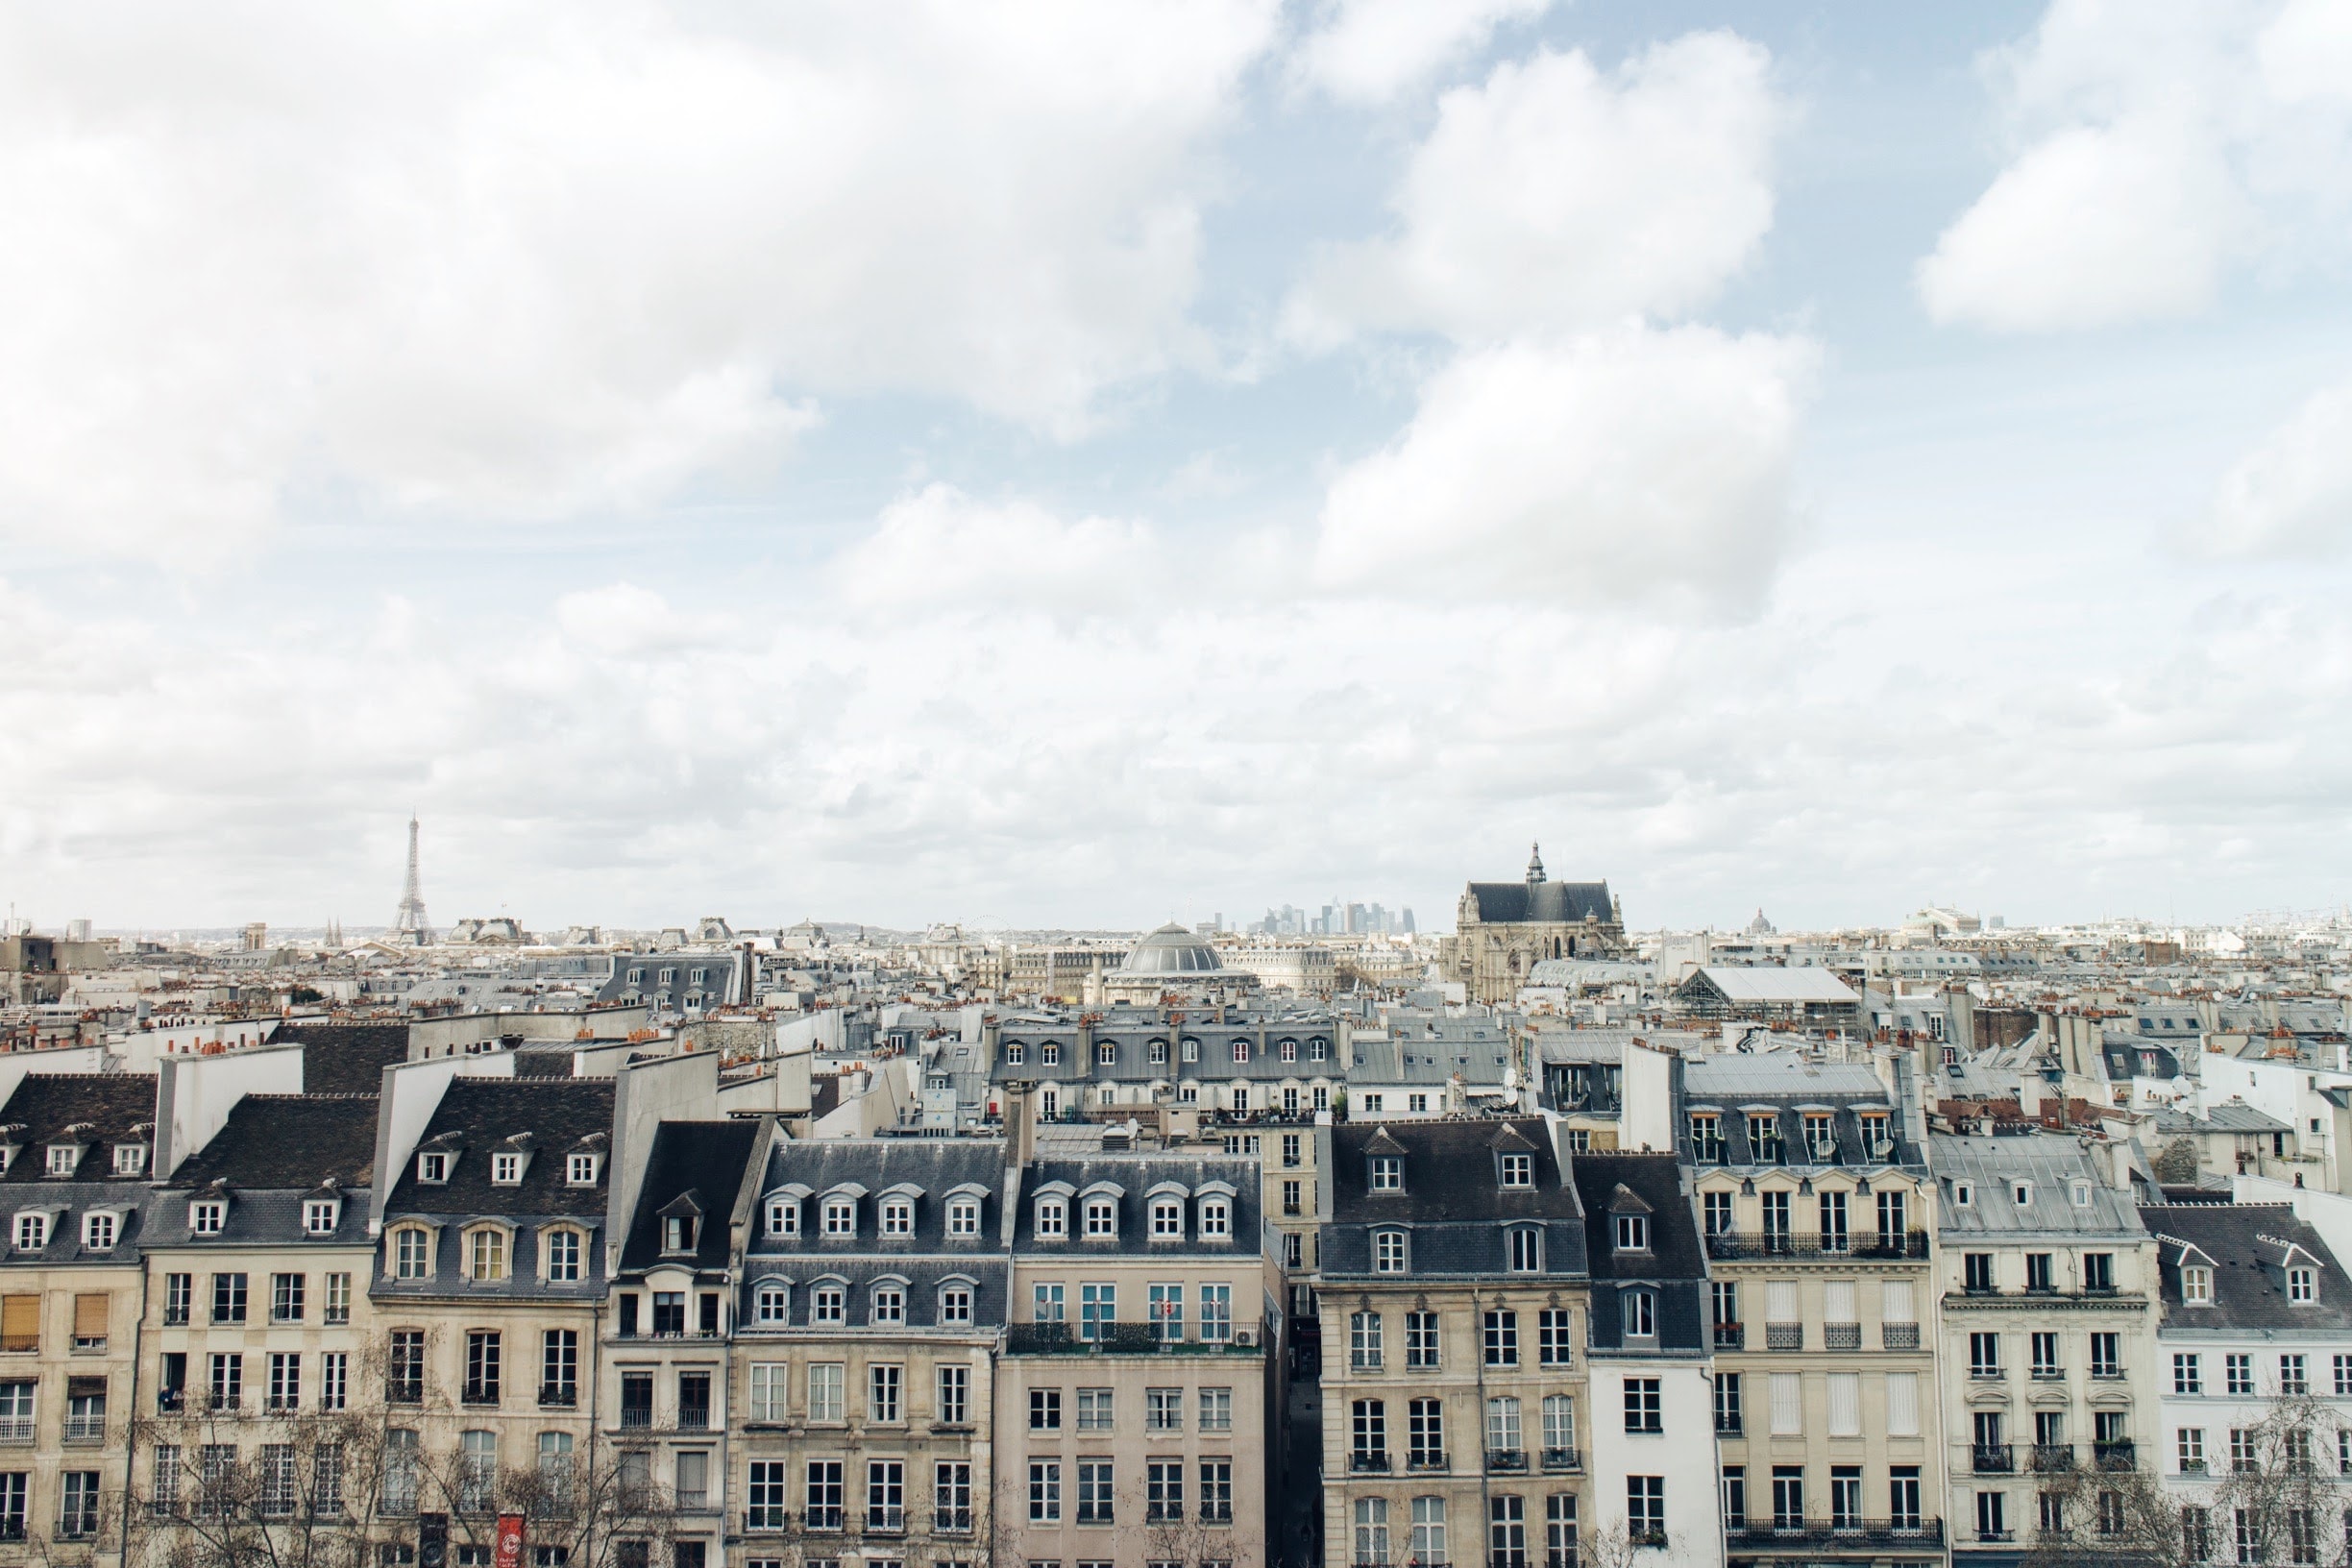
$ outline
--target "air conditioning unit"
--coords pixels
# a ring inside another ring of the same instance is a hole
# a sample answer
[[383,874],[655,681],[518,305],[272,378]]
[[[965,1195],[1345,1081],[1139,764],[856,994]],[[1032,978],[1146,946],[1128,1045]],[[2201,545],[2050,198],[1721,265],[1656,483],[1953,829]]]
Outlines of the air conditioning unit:
[[1234,1342],[1237,1345],[1243,1347],[1253,1347],[1256,1342],[1255,1331],[1250,1329],[1239,1329],[1235,1332]]

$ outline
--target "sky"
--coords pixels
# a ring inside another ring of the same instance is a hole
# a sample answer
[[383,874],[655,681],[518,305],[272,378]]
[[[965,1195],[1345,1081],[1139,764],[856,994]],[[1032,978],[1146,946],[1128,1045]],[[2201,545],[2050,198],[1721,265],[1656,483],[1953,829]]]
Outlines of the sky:
[[1718,5],[1488,0],[506,5],[125,4],[0,12],[0,900],[44,926],[86,916],[104,928],[389,922],[413,810],[434,919],[511,914],[530,926],[797,920],[1130,927],[1354,897],[1448,924],[1463,881],[1515,877],[1536,840],[1555,877],[1607,878],[1634,926],[1888,923],[1930,898],[2021,923],[2131,915],[2192,922],[2343,902],[2352,863],[2352,8],[2338,0]]

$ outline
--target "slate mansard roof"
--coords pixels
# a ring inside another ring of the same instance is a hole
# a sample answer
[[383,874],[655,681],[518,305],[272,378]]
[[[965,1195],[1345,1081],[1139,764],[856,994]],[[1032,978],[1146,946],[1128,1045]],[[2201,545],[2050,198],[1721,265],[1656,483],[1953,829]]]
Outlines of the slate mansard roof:
[[[1537,1224],[1544,1231],[1540,1278],[1581,1277],[1587,1271],[1584,1215],[1576,1186],[1564,1176],[1547,1129],[1539,1118],[1338,1125],[1333,1137],[1333,1222],[1322,1229],[1319,1255],[1324,1275],[1373,1276],[1373,1233],[1400,1227],[1409,1234],[1407,1276],[1482,1276],[1507,1273],[1506,1225]],[[1533,1156],[1533,1187],[1504,1188],[1500,1157],[1505,1153]],[[1375,1157],[1403,1159],[1401,1190],[1373,1190],[1370,1163]]]
[[[1002,1229],[1003,1144],[991,1140],[900,1139],[800,1140],[777,1139],[770,1148],[743,1265],[745,1298],[736,1318],[739,1335],[819,1327],[811,1322],[812,1292],[821,1286],[843,1287],[845,1321],[832,1331],[868,1326],[873,1286],[888,1280],[903,1288],[906,1330],[939,1328],[939,1288],[951,1283],[972,1289],[972,1324],[954,1326],[954,1333],[992,1328],[1006,1322],[1009,1270]],[[912,1230],[904,1237],[880,1235],[880,1203],[890,1194],[912,1198]],[[857,1231],[846,1238],[822,1235],[823,1199],[851,1197]],[[949,1196],[972,1198],[980,1207],[977,1235],[951,1237],[946,1231]],[[756,1305],[761,1290],[780,1285],[787,1290],[786,1319],[781,1323],[761,1323]],[[793,1236],[769,1235],[768,1211],[777,1201],[797,1206],[798,1231]]]
[[[1572,1176],[1585,1210],[1592,1292],[1591,1343],[1594,1349],[1643,1356],[1705,1354],[1707,1346],[1703,1309],[1706,1258],[1676,1157],[1663,1154],[1584,1154],[1572,1158]],[[1624,1334],[1623,1296],[1648,1288],[1657,1295],[1655,1341],[1629,1341]],[[1622,1254],[1615,1249],[1616,1219],[1622,1213],[1646,1215],[1648,1251]]]
[[[35,1075],[23,1078],[0,1112],[0,1123],[9,1125],[8,1139],[18,1150],[0,1187],[0,1264],[38,1267],[68,1262],[137,1265],[140,1241],[156,1205],[156,1194],[143,1178],[115,1179],[112,1150],[119,1142],[151,1145],[157,1079],[150,1075]],[[94,1253],[82,1248],[83,1215],[98,1209],[115,1213],[117,1236],[111,1250]],[[51,1215],[46,1247],[36,1254],[13,1247],[15,1215],[36,1209]],[[46,1175],[46,1149],[61,1140],[86,1144],[74,1177],[59,1178]]]
[[[1094,1045],[1111,1044],[1116,1048],[1112,1064],[1099,1063],[1066,1020],[1008,1020],[1001,1028],[991,1077],[996,1081],[1151,1083],[1155,1082],[1248,1080],[1278,1083],[1345,1078],[1336,1022],[1327,1016],[1221,1023],[1190,1018],[1172,1026],[1163,1021],[1114,1021],[1093,1027]],[[1042,1047],[1049,1042],[1059,1047],[1059,1061],[1050,1066],[1041,1063]],[[1249,1060],[1235,1062],[1232,1049],[1237,1040],[1249,1041]],[[1150,1061],[1154,1041],[1165,1043],[1168,1061]],[[1181,1051],[1188,1041],[1198,1046],[1197,1060],[1184,1062]],[[1281,1060],[1285,1041],[1296,1047],[1293,1061]],[[1023,1061],[1010,1062],[1010,1047],[1021,1046]],[[1318,1061],[1313,1054],[1318,1044],[1325,1054]]]
[[1468,894],[1480,921],[1487,923],[1532,922],[1579,922],[1590,918],[1605,923],[1614,919],[1611,896],[1605,882],[1522,882],[1468,883]]
[[[1852,1065],[1811,1063],[1794,1053],[1703,1058],[1688,1063],[1684,1074],[1684,1121],[1677,1136],[1683,1158],[1695,1165],[1753,1169],[1776,1168],[1753,1161],[1755,1125],[1766,1120],[1776,1124],[1780,1135],[1781,1166],[1817,1166],[1825,1163],[1843,1166],[1924,1165],[1924,1151],[1905,1139],[1899,1102],[1871,1068]],[[1691,1114],[1719,1115],[1724,1151],[1722,1160],[1699,1162],[1688,1120]],[[1803,1138],[1803,1116],[1830,1113],[1837,1154],[1830,1163],[1815,1159]],[[1884,1155],[1873,1155],[1863,1139],[1860,1118],[1865,1112],[1884,1115],[1892,1146]]]
[[[1173,1255],[1257,1258],[1261,1248],[1260,1163],[1256,1160],[1112,1154],[1083,1159],[1041,1159],[1029,1165],[1015,1216],[1014,1250],[1031,1262],[1062,1256],[1079,1260],[1098,1256],[1155,1257]],[[1154,1241],[1149,1235],[1149,1206],[1153,1193],[1173,1189],[1187,1198],[1186,1236],[1183,1242]],[[1115,1202],[1117,1234],[1113,1242],[1080,1236],[1080,1206],[1089,1198],[1108,1195]],[[1062,1238],[1037,1237],[1038,1199],[1051,1192],[1065,1193],[1068,1201],[1068,1236]],[[1230,1208],[1228,1234],[1223,1239],[1200,1237],[1197,1231],[1199,1196],[1224,1197]]]
[[169,1186],[195,1188],[219,1180],[233,1188],[312,1189],[331,1177],[347,1189],[366,1190],[372,1184],[379,1103],[375,1095],[247,1095],[239,1100],[219,1131],[169,1177]]
[[312,1094],[356,1093],[373,1095],[380,1093],[383,1069],[408,1060],[408,1026],[404,1023],[338,1024],[300,1023],[281,1028],[270,1038],[272,1045],[298,1044],[304,1048],[304,1091]]
[[[738,1119],[717,1122],[665,1121],[659,1125],[623,1250],[622,1269],[632,1271],[669,1264],[706,1270],[725,1270],[731,1255],[730,1221],[756,1146],[761,1124],[757,1120]],[[691,1258],[665,1254],[662,1244],[664,1212],[682,1204],[698,1212],[697,1247]]]
[[[404,1214],[477,1215],[571,1215],[600,1221],[605,1212],[609,1159],[593,1188],[568,1186],[566,1155],[579,1148],[608,1156],[616,1087],[611,1079],[502,1079],[458,1077],[452,1079],[416,1146],[419,1152],[440,1147],[454,1156],[446,1184],[420,1183],[415,1153],[393,1179],[386,1217]],[[520,1186],[497,1186],[491,1182],[490,1156],[508,1149],[527,1134],[530,1155]]]
[[[2138,1213],[2158,1246],[2164,1333],[2206,1331],[2221,1334],[2321,1333],[2340,1338],[2352,1332],[2352,1281],[2315,1230],[2285,1205],[2189,1204],[2141,1207]],[[2188,1306],[2181,1291],[2183,1263],[2207,1265],[2214,1271],[2210,1304]],[[2294,1303],[2288,1296],[2287,1270],[2290,1265],[2315,1268],[2315,1300]]]

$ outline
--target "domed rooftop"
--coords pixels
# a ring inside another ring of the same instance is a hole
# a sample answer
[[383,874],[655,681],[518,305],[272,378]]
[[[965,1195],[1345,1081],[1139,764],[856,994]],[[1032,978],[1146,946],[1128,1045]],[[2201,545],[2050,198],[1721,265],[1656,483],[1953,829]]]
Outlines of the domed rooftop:
[[1220,972],[1224,968],[1214,948],[1205,940],[1173,921],[1146,935],[1126,957],[1117,973],[1149,976],[1188,976]]

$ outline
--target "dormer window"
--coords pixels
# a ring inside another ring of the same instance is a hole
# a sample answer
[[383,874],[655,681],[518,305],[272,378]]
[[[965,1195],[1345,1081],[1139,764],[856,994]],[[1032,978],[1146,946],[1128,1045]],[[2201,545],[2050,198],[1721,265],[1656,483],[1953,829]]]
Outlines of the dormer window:
[[979,1203],[974,1199],[967,1197],[952,1200],[948,1206],[947,1216],[947,1234],[953,1237],[974,1237],[979,1231]]
[[304,1207],[304,1231],[310,1236],[328,1236],[333,1234],[339,1224],[340,1201],[331,1199],[306,1199]]
[[118,1231],[118,1218],[112,1212],[99,1211],[84,1214],[82,1243],[85,1250],[98,1252],[109,1251],[114,1246]]
[[837,1286],[820,1286],[813,1292],[811,1316],[813,1322],[837,1324],[845,1321],[845,1290]]
[[2204,1265],[2190,1265],[2183,1268],[2181,1274],[2182,1297],[2185,1305],[2211,1305],[2213,1301],[2213,1269]]
[[20,1213],[16,1217],[14,1233],[15,1249],[22,1252],[38,1252],[44,1250],[48,1242],[50,1224],[50,1216],[45,1213]]
[[796,1237],[800,1230],[800,1206],[798,1200],[787,1197],[770,1199],[767,1212],[767,1230],[771,1237]]
[[1403,1159],[1399,1156],[1372,1156],[1370,1163],[1370,1185],[1373,1191],[1401,1191],[1403,1188]]
[[1251,1059],[1251,1041],[1246,1039],[1236,1039],[1231,1041],[1231,1051],[1232,1061],[1237,1064],[1245,1064]]
[[195,1200],[189,1204],[189,1231],[195,1236],[219,1236],[224,1228],[226,1205],[221,1199]]
[[1973,1192],[1972,1184],[1968,1182],[1956,1182],[1953,1187],[1953,1199],[1955,1208],[1972,1208],[1973,1204]]
[[1617,1252],[1647,1252],[1650,1247],[1648,1215],[1634,1213],[1621,1213],[1614,1216],[1614,1245]]
[[422,1227],[409,1226],[394,1231],[391,1239],[394,1278],[402,1280],[420,1280],[428,1277],[431,1271],[431,1235]]
[[1060,1048],[1058,1042],[1046,1041],[1041,1045],[1041,1066],[1057,1066],[1060,1062]]
[[1286,1039],[1279,1042],[1279,1060],[1285,1063],[1294,1063],[1297,1059],[1297,1041]]
[[1096,1065],[1102,1066],[1115,1066],[1117,1059],[1117,1048],[1115,1042],[1106,1041],[1097,1042],[1095,1053]]
[[1011,1066],[1019,1066],[1025,1064],[1026,1054],[1025,1047],[1022,1042],[1015,1041],[1007,1044],[1005,1050],[1006,1063]]
[[1646,1289],[1635,1289],[1623,1292],[1620,1298],[1622,1331],[1627,1338],[1654,1338],[1656,1335],[1655,1310],[1657,1301],[1654,1293]]
[[1065,1204],[1060,1199],[1043,1199],[1039,1202],[1036,1213],[1036,1234],[1041,1237],[1060,1238],[1066,1235],[1066,1212]]
[[1775,1164],[1782,1163],[1782,1139],[1777,1115],[1758,1113],[1748,1117],[1748,1127],[1754,1162],[1758,1164]]
[[1185,1038],[1181,1040],[1180,1053],[1181,1061],[1185,1063],[1195,1063],[1199,1060],[1200,1042],[1196,1038]]
[[47,1173],[54,1177],[67,1177],[74,1174],[82,1156],[82,1146],[74,1144],[54,1144],[47,1147]]
[[823,1208],[823,1235],[828,1237],[850,1237],[856,1235],[855,1201],[844,1198],[827,1199]]
[[477,1283],[493,1283],[507,1278],[507,1237],[504,1231],[491,1226],[474,1231],[468,1238],[468,1276]]
[[2016,1206],[2021,1208],[2031,1206],[2033,1190],[2031,1183],[2019,1181],[2011,1184],[2013,1199]]
[[1500,1185],[1506,1188],[1531,1188],[1534,1184],[1532,1154],[1507,1153],[1500,1156]]
[[2093,1198],[2093,1186],[2089,1181],[2077,1180],[2072,1185],[2072,1201],[2075,1207],[2089,1208],[2092,1204]]
[[1151,1211],[1151,1234],[1156,1238],[1182,1238],[1184,1232],[1182,1206],[1174,1200],[1154,1200]]
[[1165,1040],[1154,1040],[1148,1043],[1148,1060],[1151,1065],[1165,1065],[1168,1060],[1168,1045]]
[[523,1158],[520,1154],[501,1152],[493,1154],[491,1161],[491,1178],[494,1186],[519,1186],[522,1179],[523,1167]]
[[698,1219],[691,1215],[672,1215],[664,1220],[664,1251],[674,1253],[692,1253],[697,1246]]
[[114,1150],[114,1170],[117,1175],[136,1176],[144,1173],[147,1164],[148,1150],[145,1144],[130,1143],[117,1145]]
[[2316,1270],[2309,1266],[2296,1266],[2287,1269],[2288,1297],[2291,1304],[2308,1305],[2316,1302]]
[[1540,1239],[1541,1232],[1533,1227],[1512,1227],[1507,1233],[1508,1268],[1512,1272],[1540,1272],[1542,1267]]
[[1201,1203],[1199,1232],[1202,1238],[1223,1238],[1230,1235],[1230,1211],[1225,1200],[1212,1198]]
[[1803,1118],[1803,1131],[1810,1158],[1816,1163],[1833,1163],[1837,1153],[1832,1115],[1823,1114],[1806,1114]]
[[1723,1144],[1720,1115],[1712,1114],[1691,1115],[1690,1130],[1694,1158],[1701,1162],[1710,1163],[1720,1161],[1723,1156]]
[[1088,1202],[1085,1208],[1086,1236],[1090,1238],[1114,1238],[1116,1234],[1116,1209],[1114,1203],[1106,1199],[1094,1199]]
[[588,1187],[596,1185],[599,1178],[600,1156],[592,1153],[573,1153],[567,1158],[567,1184],[574,1187]]
[[417,1178],[420,1183],[435,1185],[441,1185],[447,1183],[450,1167],[450,1157],[446,1152],[429,1151],[418,1154]]
[[763,1283],[755,1292],[755,1321],[762,1324],[784,1325],[789,1323],[789,1287],[781,1283]]
[[880,1213],[880,1230],[884,1236],[911,1236],[913,1225],[913,1207],[911,1202],[902,1197],[884,1201]]
[[1330,1060],[1331,1053],[1329,1041],[1321,1038],[1311,1039],[1309,1056],[1311,1061],[1319,1063]]
[[903,1289],[895,1286],[882,1286],[875,1288],[871,1298],[870,1324],[886,1326],[903,1326],[905,1317]]
[[1859,1118],[1864,1146],[1873,1158],[1884,1158],[1890,1153],[1889,1117],[1884,1115],[1866,1114]]
[[1384,1274],[1401,1274],[1407,1271],[1406,1236],[1402,1231],[1384,1230],[1375,1232],[1372,1238],[1374,1272]]

